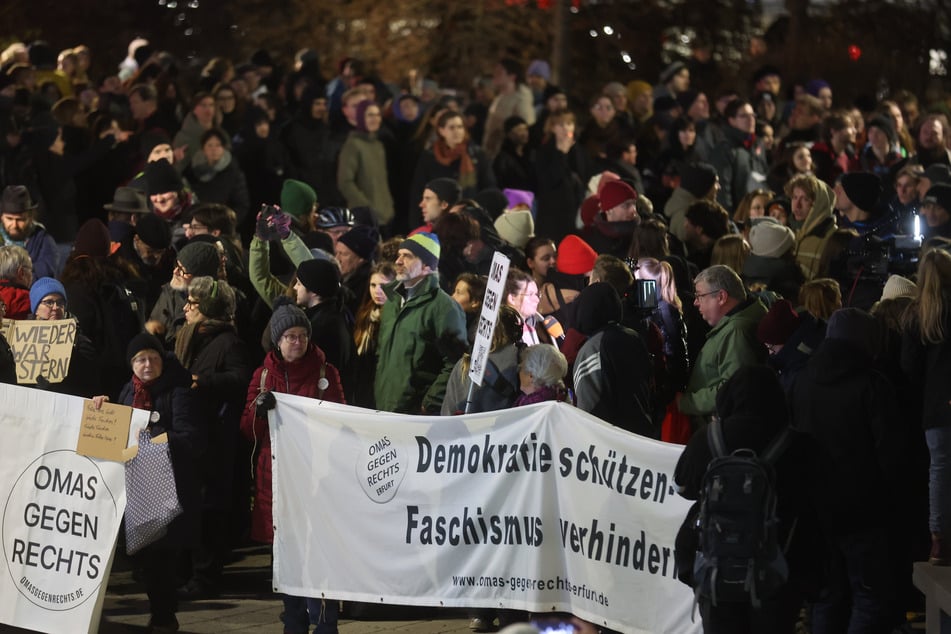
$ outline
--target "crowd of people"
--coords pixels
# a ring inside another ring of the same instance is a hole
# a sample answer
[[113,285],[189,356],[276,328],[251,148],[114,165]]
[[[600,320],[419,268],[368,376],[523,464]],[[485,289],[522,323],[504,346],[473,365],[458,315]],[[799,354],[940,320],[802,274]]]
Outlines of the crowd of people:
[[[269,419],[278,392],[415,415],[456,415],[554,400],[571,404],[631,433],[687,445],[674,477],[684,496],[696,500],[711,451],[702,430],[718,419],[729,447],[761,449],[788,426],[796,439],[777,464],[780,528],[790,564],[789,582],[759,606],[699,600],[705,632],[793,632],[804,605],[811,632],[890,632],[915,605],[910,562],[951,563],[951,404],[947,371],[951,362],[951,133],[946,104],[922,104],[906,90],[884,99],[839,103],[829,83],[815,78],[784,89],[781,69],[764,65],[749,82],[706,93],[691,86],[691,63],[673,62],[656,81],[611,82],[592,95],[569,95],[554,83],[548,62],[503,58],[465,94],[423,82],[386,83],[356,57],[340,61],[337,77],[324,78],[316,50],[302,49],[286,74],[265,50],[244,62],[216,56],[193,77],[169,54],[138,38],[116,72],[93,78],[89,46],[57,51],[44,41],[10,45],[0,56],[0,319],[75,319],[79,328],[66,380],[34,387],[158,410],[151,434],[168,433],[182,514],[165,537],[136,556],[150,600],[153,632],[177,631],[177,601],[215,595],[229,549],[243,538],[272,542]],[[510,270],[482,386],[471,387],[467,371],[490,265],[496,251],[510,258]],[[338,602],[285,596],[284,632],[337,632]],[[518,617],[505,611],[473,614],[472,629],[484,632]],[[13,355],[0,340],[0,381],[14,382]],[[692,510],[678,539],[678,561],[692,559],[689,544]]]

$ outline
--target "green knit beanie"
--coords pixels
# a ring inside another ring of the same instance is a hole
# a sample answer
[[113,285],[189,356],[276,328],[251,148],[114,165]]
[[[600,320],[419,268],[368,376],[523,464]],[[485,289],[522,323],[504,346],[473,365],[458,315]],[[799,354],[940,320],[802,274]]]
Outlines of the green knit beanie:
[[317,201],[317,195],[313,188],[304,182],[292,179],[288,179],[284,181],[281,193],[281,210],[297,219],[305,218],[312,210]]

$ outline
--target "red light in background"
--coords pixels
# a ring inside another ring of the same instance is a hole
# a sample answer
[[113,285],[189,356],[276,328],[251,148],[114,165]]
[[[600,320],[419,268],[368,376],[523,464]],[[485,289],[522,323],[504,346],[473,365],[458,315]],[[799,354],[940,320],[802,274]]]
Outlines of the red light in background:
[[848,54],[849,58],[853,61],[858,61],[862,54],[862,51],[860,47],[854,44],[848,46]]

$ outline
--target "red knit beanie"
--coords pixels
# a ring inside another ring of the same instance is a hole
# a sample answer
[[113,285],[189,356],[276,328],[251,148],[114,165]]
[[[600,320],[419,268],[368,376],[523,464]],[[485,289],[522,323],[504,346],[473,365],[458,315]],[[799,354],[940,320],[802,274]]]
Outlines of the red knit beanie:
[[571,234],[565,237],[558,246],[557,255],[557,268],[559,272],[570,275],[581,275],[589,273],[593,269],[597,254],[590,245],[578,236]]
[[759,323],[757,331],[757,338],[762,344],[777,345],[784,345],[798,328],[800,319],[793,306],[788,300],[781,299],[774,302],[767,313]]

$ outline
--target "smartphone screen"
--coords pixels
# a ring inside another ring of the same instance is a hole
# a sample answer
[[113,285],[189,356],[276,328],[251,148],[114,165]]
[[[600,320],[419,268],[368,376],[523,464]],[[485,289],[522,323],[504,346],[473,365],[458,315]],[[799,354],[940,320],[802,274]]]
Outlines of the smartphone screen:
[[541,634],[574,634],[576,630],[571,622],[567,621],[553,620],[534,620],[530,623],[537,628]]

